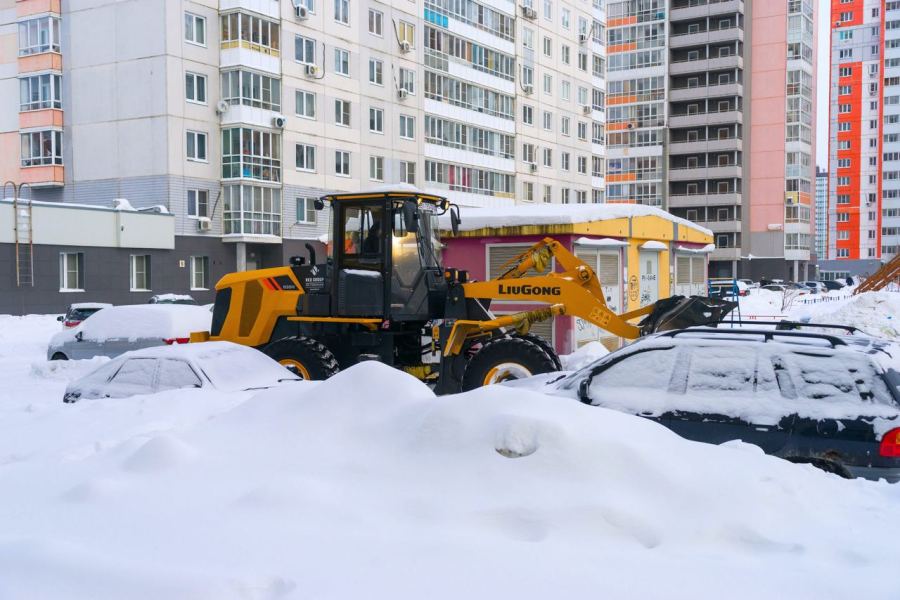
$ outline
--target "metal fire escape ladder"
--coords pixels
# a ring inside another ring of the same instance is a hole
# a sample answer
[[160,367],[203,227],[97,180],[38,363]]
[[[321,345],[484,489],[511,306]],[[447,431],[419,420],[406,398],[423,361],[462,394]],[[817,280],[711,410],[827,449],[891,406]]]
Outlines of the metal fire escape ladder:
[[21,200],[16,193],[13,199],[15,215],[14,219],[16,262],[16,269],[17,287],[34,286],[33,267],[32,211],[32,204],[30,200]]

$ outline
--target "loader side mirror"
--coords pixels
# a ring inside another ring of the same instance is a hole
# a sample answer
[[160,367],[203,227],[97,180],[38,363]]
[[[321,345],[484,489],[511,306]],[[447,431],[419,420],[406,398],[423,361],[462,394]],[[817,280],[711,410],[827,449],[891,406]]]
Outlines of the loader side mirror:
[[452,204],[450,208],[450,213],[451,229],[454,236],[457,236],[459,233],[459,226],[461,222],[458,206]]
[[319,211],[323,209],[325,205],[324,200],[320,198],[316,198],[314,201],[314,206],[315,210]]
[[417,204],[412,201],[408,200],[403,203],[402,211],[405,228],[409,233],[418,233],[418,213]]

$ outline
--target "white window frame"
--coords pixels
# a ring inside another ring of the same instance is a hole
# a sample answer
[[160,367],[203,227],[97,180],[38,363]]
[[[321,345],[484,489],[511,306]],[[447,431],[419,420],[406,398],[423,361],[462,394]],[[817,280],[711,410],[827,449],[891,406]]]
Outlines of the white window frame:
[[49,52],[60,53],[60,18],[48,15],[25,20],[18,23],[18,56],[27,56]]
[[[194,162],[209,163],[208,133],[194,130],[186,130],[186,139],[185,156],[188,161]],[[194,141],[194,156],[190,156],[190,148],[188,140],[193,137]],[[202,145],[204,158],[200,158],[198,151],[201,146],[200,142],[202,139]]]
[[369,107],[369,132],[382,135],[384,134],[384,109],[375,107]]
[[[60,260],[59,264],[60,270],[60,281],[59,292],[85,292],[84,279],[84,253],[80,252],[59,252]],[[69,281],[68,257],[75,256],[75,282]]]
[[384,63],[382,59],[374,58],[370,58],[369,61],[368,81],[372,84],[383,88],[384,67]]
[[[206,75],[194,72],[186,71],[185,74],[185,98],[187,102],[202,105],[207,105],[208,91],[208,80]],[[194,97],[193,98],[189,96],[189,88],[188,81],[193,78]],[[198,99],[198,91],[200,88],[197,83],[202,81],[203,99]]]
[[[334,48],[334,72],[339,75],[350,78],[350,51],[340,48]],[[346,71],[341,70],[346,66]]]
[[[414,140],[415,138],[415,117],[410,115],[404,115],[402,113],[399,117],[399,137],[403,139]],[[410,129],[412,130],[410,136]]]
[[334,0],[334,21],[343,25],[349,26],[350,22],[350,4],[349,0]]
[[[48,72],[50,73],[24,74],[19,76],[20,88],[20,112],[48,109],[62,109],[62,101],[61,83],[62,76],[58,73]],[[44,91],[48,93],[48,97],[44,98]],[[36,92],[38,99],[33,101]],[[46,86],[43,84],[46,79]]]
[[[190,291],[207,291],[209,288],[209,265],[210,261],[208,256],[190,256]],[[199,273],[201,280],[199,287],[196,280]],[[198,270],[198,263],[200,267]]]
[[[207,47],[206,41],[208,31],[207,18],[187,11],[184,14],[184,42],[201,47]],[[197,22],[202,23],[202,40],[197,41]],[[192,34],[189,38],[189,32]]]
[[[186,214],[188,218],[199,219],[200,217],[209,218],[209,191],[204,189],[193,188],[186,190]],[[191,196],[192,192],[194,197],[194,209],[192,213],[191,209]],[[204,210],[199,210],[202,205]]]
[[416,171],[416,161],[399,161],[400,175],[400,182],[412,185],[415,185]]
[[416,92],[416,88],[415,71],[401,67],[399,69],[398,85],[400,89],[406,90],[407,94],[415,96]]
[[[369,33],[378,37],[383,37],[384,12],[370,8],[368,11],[368,31]],[[377,31],[373,31],[373,22],[376,26]]]
[[[306,65],[316,65],[316,40],[305,36],[295,35],[294,57],[295,62]],[[301,59],[299,53],[303,55]],[[310,52],[312,56],[309,56]]]
[[[295,146],[295,170],[303,172],[316,173],[316,157],[317,151],[316,146],[311,144],[297,143]],[[297,166],[302,152],[303,159],[303,166]],[[309,162],[313,162],[311,167],[309,166]],[[310,161],[310,156],[312,160]]]
[[[349,100],[335,99],[335,115],[334,125],[342,127],[350,127],[352,122],[351,107],[351,103]],[[346,115],[346,123],[344,120],[344,115]]]
[[369,158],[369,181],[382,182],[384,181],[384,156],[372,155]]
[[[295,96],[295,113],[298,117],[311,120],[316,120],[316,106],[317,102],[315,93],[297,89]],[[308,112],[301,112],[297,109],[302,105]],[[311,100],[311,114],[308,114]]]
[[[316,198],[312,197],[296,197],[296,206],[295,223],[300,224],[312,225],[317,223],[317,212],[314,205]],[[301,219],[301,214],[304,217]]]
[[[55,165],[63,165],[62,131],[55,129],[25,132],[20,134],[21,158],[21,166],[26,167]],[[49,148],[49,155],[44,154],[45,148]],[[37,148],[33,145],[37,136]],[[29,153],[25,154],[26,146]]]
[[[349,151],[335,150],[335,157],[334,172],[336,177],[351,177],[351,154]],[[338,168],[339,164],[346,166],[346,172],[340,171]]]
[[[151,269],[152,263],[151,255],[145,254],[141,255],[130,255],[129,260],[129,276],[130,274],[129,288],[131,292],[147,292],[152,291]],[[147,287],[136,287],[138,275],[137,266],[138,258],[143,259],[144,283]]]

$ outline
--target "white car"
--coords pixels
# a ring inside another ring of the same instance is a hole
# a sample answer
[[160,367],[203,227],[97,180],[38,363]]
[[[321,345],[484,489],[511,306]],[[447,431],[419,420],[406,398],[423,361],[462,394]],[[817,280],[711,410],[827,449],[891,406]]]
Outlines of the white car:
[[85,399],[108,398],[122,398],[185,388],[212,389],[225,392],[232,392],[270,388],[286,382],[302,381],[301,379],[258,350],[229,342],[206,342],[190,344],[152,347],[125,353],[68,385],[63,398],[63,402],[70,403]]
[[51,339],[47,353],[48,360],[71,360],[88,359],[97,356],[115,357],[125,352],[142,348],[188,342],[191,332],[209,330],[212,314],[201,306],[162,304],[139,305],[114,306],[97,312],[76,327],[59,332]]

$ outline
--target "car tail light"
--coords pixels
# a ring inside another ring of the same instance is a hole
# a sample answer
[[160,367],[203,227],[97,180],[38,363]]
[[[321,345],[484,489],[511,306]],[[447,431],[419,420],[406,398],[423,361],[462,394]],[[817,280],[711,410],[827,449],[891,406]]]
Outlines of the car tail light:
[[64,326],[65,327],[70,328],[75,327],[80,324],[81,321],[71,320],[67,320],[63,322]]
[[168,338],[163,340],[166,345],[181,344],[185,344],[189,343],[190,339],[189,337],[180,337],[178,338]]
[[880,443],[879,452],[880,456],[885,457],[900,458],[900,428],[895,428],[884,434]]

